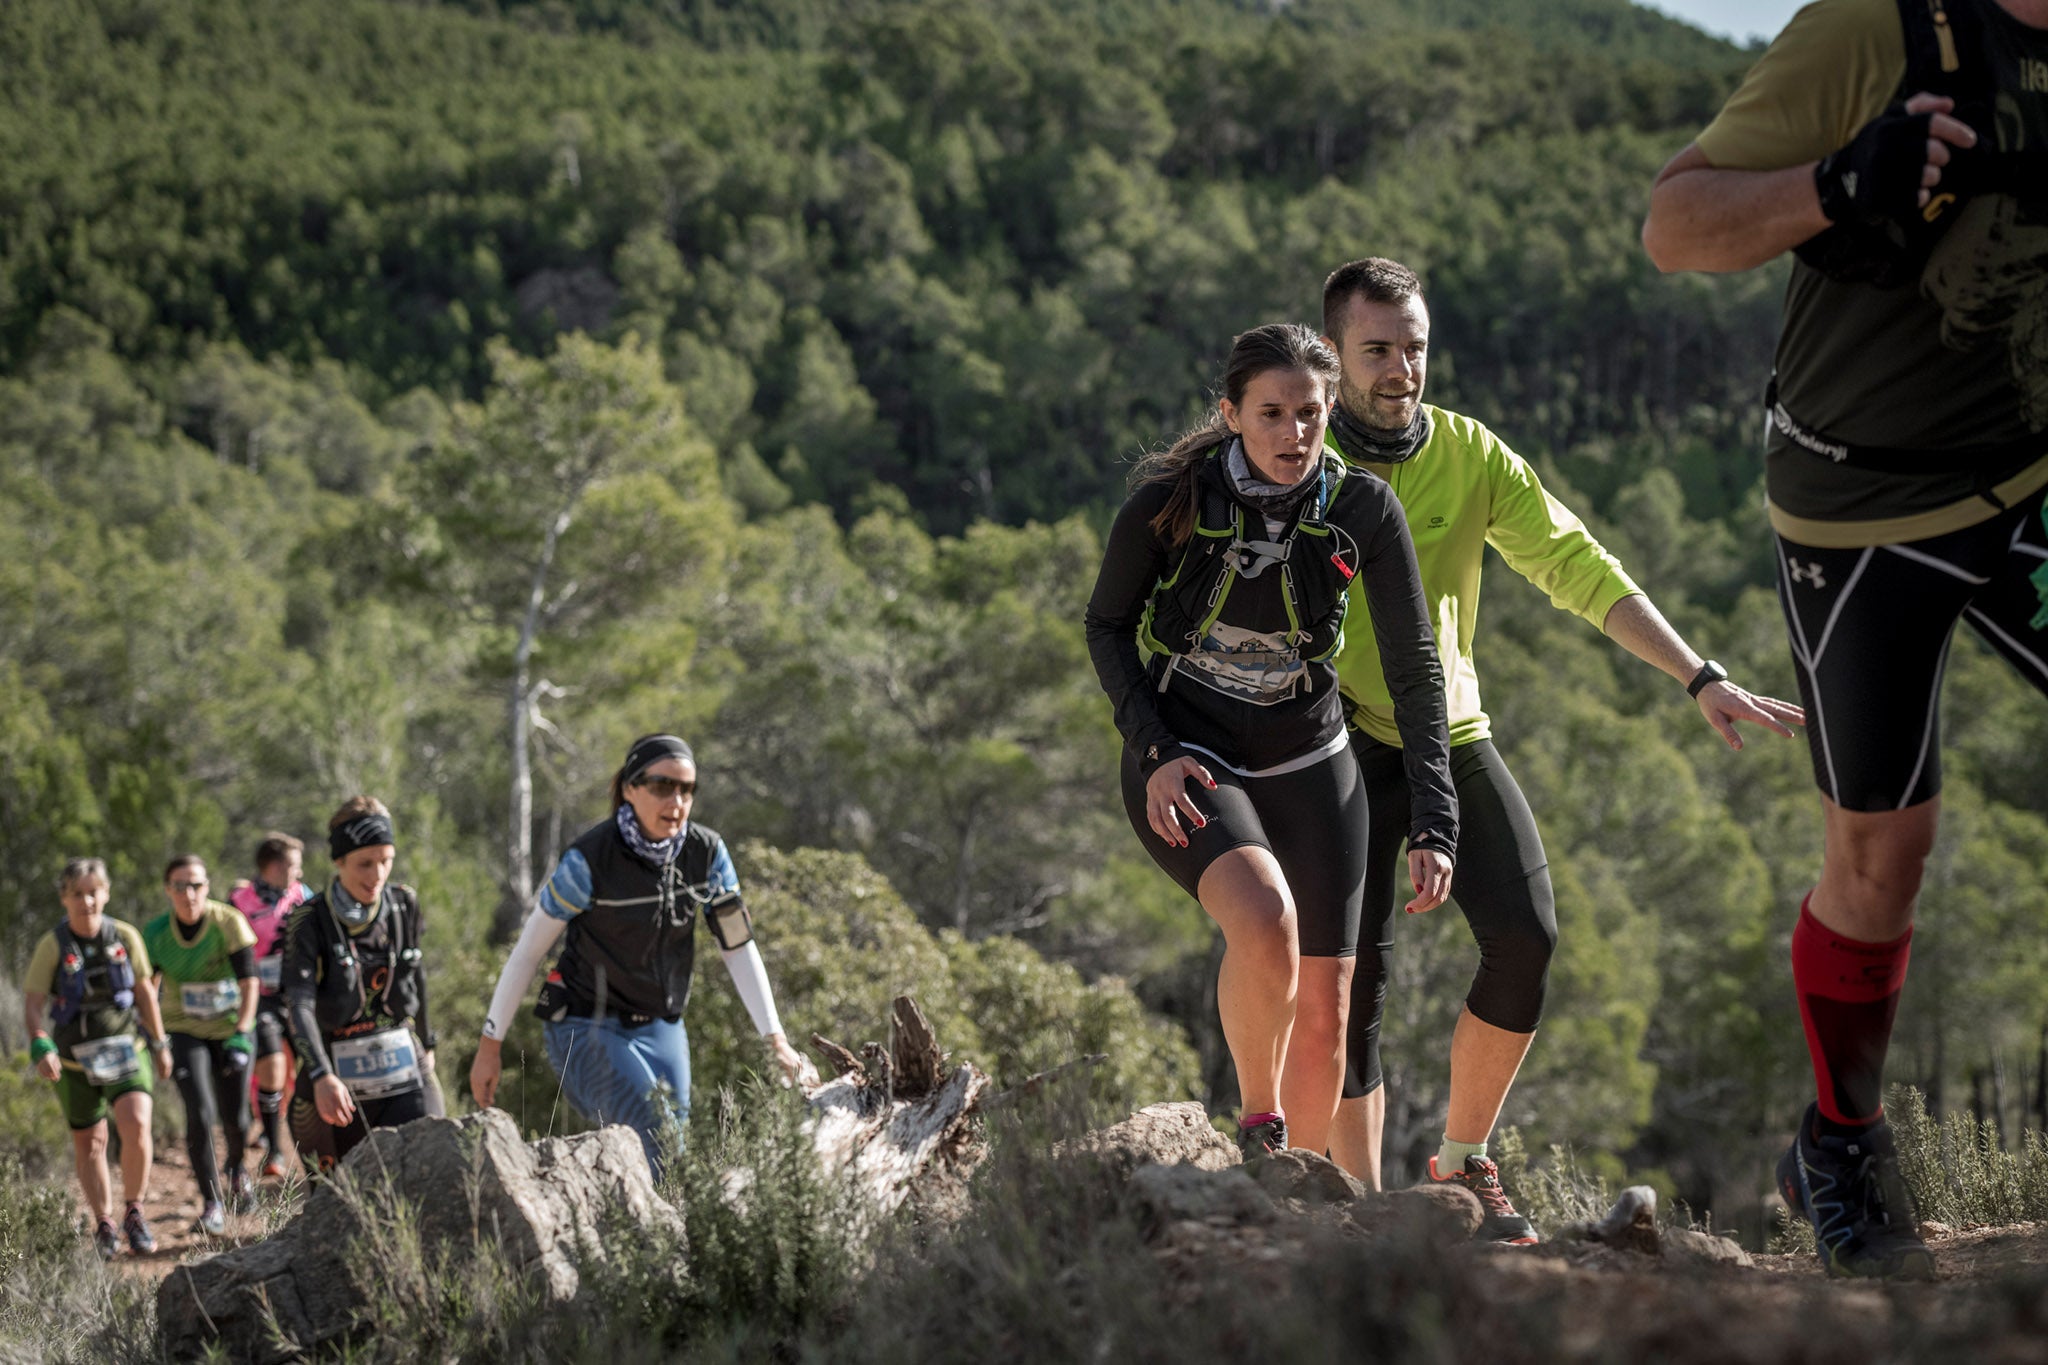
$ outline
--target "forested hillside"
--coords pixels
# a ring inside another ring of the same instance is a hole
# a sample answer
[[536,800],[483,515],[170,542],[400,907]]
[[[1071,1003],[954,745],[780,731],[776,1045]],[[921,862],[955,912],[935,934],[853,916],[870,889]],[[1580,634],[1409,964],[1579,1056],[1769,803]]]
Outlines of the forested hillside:
[[[1274,6],[1216,0],[548,0],[413,5],[378,0],[20,0],[0,10],[0,932],[17,962],[56,910],[49,883],[62,857],[95,851],[116,865],[116,914],[154,913],[162,858],[190,846],[235,871],[266,827],[312,833],[341,796],[367,789],[392,802],[447,972],[450,1038],[475,1025],[513,890],[602,809],[602,786],[628,737],[661,725],[700,740],[703,819],[735,839],[860,853],[929,925],[980,943],[1008,934],[1173,1014],[1214,1057],[1207,923],[1144,858],[1114,798],[1116,738],[1081,647],[1080,610],[1131,458],[1193,418],[1233,333],[1272,318],[1314,319],[1324,273],[1358,254],[1395,254],[1424,272],[1436,324],[1430,398],[1486,420],[1541,465],[1696,643],[1756,689],[1791,695],[1757,501],[1753,430],[1783,276],[1658,278],[1635,241],[1649,178],[1717,107],[1748,55],[1620,0],[1301,0]],[[1783,946],[1820,837],[1802,747],[1761,737],[1729,755],[1674,689],[1493,564],[1479,651],[1496,732],[1544,824],[1564,927],[1547,1022],[1507,1121],[1670,1184],[1729,1223],[1748,1216],[1807,1082]],[[1949,826],[1932,871],[1894,1072],[1944,1103],[2048,1122],[2048,992],[2035,925],[2048,907],[2048,718],[1997,660],[1964,643],[1951,664]],[[1471,967],[1469,936],[1450,907],[1403,930],[1387,1040],[1394,1164],[1436,1136],[1448,1032]],[[952,943],[989,1019],[1014,962]],[[507,830],[522,755],[531,766],[526,866]],[[1158,1048],[1123,1083],[1185,1086],[1180,1062]]]

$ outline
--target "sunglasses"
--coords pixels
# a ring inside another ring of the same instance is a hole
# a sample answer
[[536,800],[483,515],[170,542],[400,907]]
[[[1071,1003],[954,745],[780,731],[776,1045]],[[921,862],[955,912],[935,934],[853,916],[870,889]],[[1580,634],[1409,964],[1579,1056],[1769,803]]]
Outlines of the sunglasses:
[[202,891],[208,887],[209,882],[203,878],[199,880],[186,880],[174,881],[170,883],[171,889],[179,892]]
[[697,789],[697,782],[693,780],[685,780],[666,777],[648,777],[641,780],[636,784],[648,791],[659,799],[665,801],[680,796],[686,798],[693,797]]

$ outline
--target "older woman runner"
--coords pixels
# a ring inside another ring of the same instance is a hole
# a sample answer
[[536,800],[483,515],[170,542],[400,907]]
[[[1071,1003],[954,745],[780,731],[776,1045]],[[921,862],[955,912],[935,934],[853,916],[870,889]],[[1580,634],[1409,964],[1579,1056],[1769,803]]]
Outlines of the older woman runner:
[[[207,1234],[221,1235],[230,1203],[235,1213],[251,1213],[256,1205],[244,1163],[249,1127],[249,1076],[258,1003],[255,935],[239,909],[208,899],[209,877],[204,861],[192,853],[173,858],[164,871],[164,886],[171,908],[146,924],[142,935],[162,990],[161,1007],[174,1063],[173,1076],[186,1109],[187,1152],[203,1203],[198,1227]],[[221,1128],[226,1151],[217,1159],[212,1136],[217,1123]]]
[[434,1112],[429,1083],[435,1038],[429,1020],[422,950],[423,919],[413,888],[390,883],[396,852],[390,811],[376,799],[360,795],[343,804],[329,821],[329,854],[335,870],[328,887],[297,907],[286,926],[282,986],[300,1071],[290,1107],[291,1136],[309,1176],[331,1169],[375,1127],[396,1127]]
[[[105,914],[111,887],[106,865],[98,858],[80,858],[67,863],[57,884],[66,917],[37,943],[23,985],[31,1057],[41,1078],[53,1082],[71,1132],[77,1176],[96,1226],[95,1243],[102,1258],[112,1259],[124,1234],[132,1253],[152,1253],[157,1245],[141,1206],[152,1164],[152,1078],[135,1033],[139,1018],[157,1076],[169,1075],[170,1057],[151,977],[151,964],[140,931]],[[126,1211],[120,1231],[116,1231],[107,1163],[107,1117],[110,1111],[120,1132],[122,1180]]]
[[[1138,467],[1138,487],[1116,517],[1086,617],[1090,653],[1125,742],[1121,773],[1126,812],[1149,853],[1218,922],[1227,943],[1218,982],[1219,1009],[1243,1096],[1239,1143],[1250,1154],[1294,1144],[1322,1151],[1340,1088],[1351,971],[1357,943],[1368,821],[1365,797],[1348,745],[1335,668],[1351,579],[1362,574],[1382,666],[1390,685],[1413,797],[1408,832],[1415,911],[1438,905],[1448,892],[1458,819],[1449,771],[1444,687],[1407,526],[1387,485],[1322,449],[1340,362],[1310,328],[1276,323],[1244,333],[1232,347],[1217,415]],[[1281,1075],[1292,1037],[1296,1063]]]
[[756,1029],[792,1078],[815,1073],[786,1040],[730,855],[718,833],[689,819],[698,783],[693,751],[680,737],[658,733],[635,740],[611,783],[611,816],[580,834],[552,873],[498,980],[471,1073],[472,1094],[480,1106],[493,1103],[501,1073],[502,1041],[529,982],[557,941],[567,937],[557,967],[548,973],[535,1011],[545,1022],[546,1051],[572,1106],[593,1122],[625,1123],[639,1133],[651,1165],[660,1168],[660,1132],[687,1119],[690,1098],[689,1043],[681,1018],[689,997],[700,910]]

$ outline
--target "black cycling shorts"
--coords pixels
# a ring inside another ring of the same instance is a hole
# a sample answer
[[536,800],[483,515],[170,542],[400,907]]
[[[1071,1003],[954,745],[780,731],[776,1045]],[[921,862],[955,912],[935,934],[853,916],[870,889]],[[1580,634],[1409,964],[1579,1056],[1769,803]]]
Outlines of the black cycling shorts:
[[[1479,947],[1479,963],[1464,1004],[1482,1022],[1513,1033],[1533,1032],[1540,1021],[1547,992],[1547,974],[1557,937],[1554,901],[1543,845],[1527,801],[1492,742],[1480,740],[1451,749],[1451,773],[1459,804],[1460,834],[1451,892]],[[1354,731],[1351,738],[1372,813],[1360,939],[1347,1022],[1346,1099],[1367,1095],[1383,1083],[1379,1037],[1398,910],[1413,894],[1402,850],[1410,803],[1402,750]]]
[[2041,521],[2045,489],[1980,525],[1925,540],[1866,548],[1823,549],[1777,537],[1779,591],[1806,713],[1806,730],[1817,785],[1838,804],[1855,812],[1901,809],[1933,799],[1940,791],[1939,695],[1955,624],[1966,619],[1985,643],[2009,660],[2035,688],[2048,693],[2048,632],[2030,625],[2043,604],[2030,576],[2048,560],[2048,536]]
[[1255,845],[1269,850],[1279,864],[1295,904],[1301,957],[1352,957],[1358,943],[1360,892],[1365,874],[1367,805],[1357,766],[1348,751],[1340,751],[1305,768],[1273,776],[1244,777],[1199,754],[1195,755],[1218,784],[1214,791],[1189,778],[1187,788],[1209,823],[1189,832],[1188,847],[1170,846],[1150,827],[1146,817],[1146,791],[1135,758],[1126,745],[1120,780],[1128,817],[1146,851],[1189,895],[1197,897],[1201,876],[1216,859],[1233,848]]

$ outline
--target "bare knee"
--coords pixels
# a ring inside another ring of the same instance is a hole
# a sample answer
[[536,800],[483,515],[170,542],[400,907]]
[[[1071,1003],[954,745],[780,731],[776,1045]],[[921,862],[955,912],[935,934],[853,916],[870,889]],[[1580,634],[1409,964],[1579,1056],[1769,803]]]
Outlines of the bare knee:
[[[1867,915],[1891,919],[1909,915],[1922,883],[1927,858],[1931,854],[1937,830],[1937,802],[1931,802],[1900,812],[1852,812],[1830,804],[1827,810],[1826,845],[1822,883],[1823,899],[1836,918],[1846,915]],[[1851,931],[1856,926],[1844,923],[1838,926]]]
[[124,1143],[132,1143],[147,1135],[152,1106],[148,1096],[134,1092],[117,1099],[113,1109],[114,1119],[121,1133]]
[[108,1144],[107,1124],[103,1121],[88,1129],[73,1130],[72,1137],[76,1156],[82,1161],[103,1160]]
[[1333,993],[1310,990],[1305,981],[1297,1005],[1294,1027],[1294,1045],[1313,1055],[1335,1055],[1342,1050],[1348,1022],[1348,991]]

